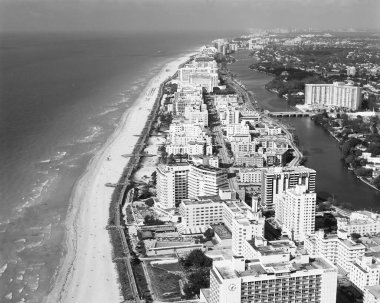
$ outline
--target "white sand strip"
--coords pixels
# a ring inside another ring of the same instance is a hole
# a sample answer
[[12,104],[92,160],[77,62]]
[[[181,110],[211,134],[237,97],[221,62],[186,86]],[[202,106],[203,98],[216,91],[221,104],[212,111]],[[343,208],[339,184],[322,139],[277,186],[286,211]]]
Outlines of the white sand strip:
[[[91,161],[87,170],[77,183],[72,197],[71,206],[67,220],[67,253],[61,264],[61,269],[57,276],[55,284],[46,301],[51,303],[64,302],[116,303],[122,301],[121,293],[115,265],[112,261],[110,237],[106,228],[109,215],[109,205],[113,189],[105,186],[107,182],[116,183],[119,179],[129,160],[120,155],[131,153],[138,139],[136,135],[141,133],[149,113],[152,108],[158,93],[160,84],[177,71],[179,65],[189,59],[189,55],[178,59],[164,66],[157,76],[152,79],[131,108],[125,113],[119,126],[104,146]],[[107,156],[111,156],[111,161],[107,161]]]

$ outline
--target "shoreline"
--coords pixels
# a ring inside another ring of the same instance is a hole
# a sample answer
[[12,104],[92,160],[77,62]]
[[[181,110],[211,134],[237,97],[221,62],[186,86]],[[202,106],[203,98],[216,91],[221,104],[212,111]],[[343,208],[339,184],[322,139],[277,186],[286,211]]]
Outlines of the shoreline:
[[[129,161],[121,154],[131,153],[138,139],[136,135],[142,132],[149,114],[158,95],[160,85],[169,77],[176,73],[179,65],[187,61],[193,52],[165,64],[158,74],[153,77],[133,104],[123,115],[118,126],[101,149],[90,162],[82,176],[77,181],[71,198],[66,221],[66,233],[65,254],[60,264],[60,268],[53,285],[45,302],[118,302],[123,300],[116,265],[112,259],[113,249],[110,236],[106,228],[109,218],[109,207],[114,188],[105,187],[106,182],[117,183]],[[107,160],[108,156],[112,160]]]

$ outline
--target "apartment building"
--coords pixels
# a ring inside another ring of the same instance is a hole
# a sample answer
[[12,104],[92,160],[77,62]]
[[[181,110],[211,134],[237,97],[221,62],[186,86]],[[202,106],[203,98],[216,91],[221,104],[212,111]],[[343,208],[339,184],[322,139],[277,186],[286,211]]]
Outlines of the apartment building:
[[343,218],[341,217],[337,218],[337,227],[348,232],[348,234],[357,233],[361,235],[372,235],[376,234],[380,232],[380,215],[372,212],[366,211],[355,211],[357,212],[352,212],[348,218]]
[[238,175],[239,179],[239,182],[245,183],[260,184],[261,184],[262,176],[262,171],[261,169],[253,168],[241,168],[239,171]]
[[256,237],[264,237],[264,224],[265,222],[263,218],[259,218],[262,220],[244,218],[240,217],[232,221],[232,252],[234,256],[242,256],[246,257],[247,248],[246,248],[248,241],[249,241]]
[[343,82],[335,82],[332,84],[305,84],[305,104],[313,106],[320,106],[341,107],[356,110],[360,107],[361,101],[361,88],[359,87],[347,85]]
[[233,141],[235,142],[231,142],[231,149],[234,154],[241,154],[254,153],[256,148],[256,146],[255,142]]
[[235,94],[230,94],[226,95],[216,95],[212,96],[213,100],[213,103],[217,110],[220,107],[227,107],[228,105],[235,106],[233,105],[238,105],[238,96]]
[[227,138],[232,136],[241,135],[249,135],[249,128],[248,124],[240,123],[235,123],[233,124],[229,124],[226,126],[226,130]]
[[264,219],[261,215],[261,213],[255,212],[244,202],[237,200],[225,200],[218,196],[211,197],[200,197],[193,199],[183,199],[178,208],[182,218],[182,225],[187,228],[204,228],[212,224],[222,223],[232,232],[234,221],[240,219],[247,219],[258,222],[261,227],[256,227],[254,234],[263,235]]
[[262,177],[261,200],[262,206],[268,209],[274,209],[274,205],[281,194],[288,189],[293,188],[297,185],[305,185],[309,192],[315,192],[316,172],[315,170],[302,166],[297,166],[293,167],[273,167],[262,170]]
[[315,218],[316,196],[316,192],[309,192],[305,185],[296,185],[295,187],[287,190],[281,194],[275,205],[275,217],[282,227],[282,232],[287,234],[293,241],[304,241],[307,235],[313,234],[315,229]]
[[363,292],[365,291],[366,286],[380,285],[380,263],[378,258],[373,256],[370,254],[366,255],[359,257],[355,261],[351,263],[351,268],[348,274],[348,277],[355,285],[357,287]]
[[174,164],[163,165],[159,165],[156,170],[157,176],[157,198],[161,207],[165,209],[177,207],[176,206],[180,203],[182,199],[186,199],[188,196],[188,177],[190,169],[190,165],[187,163],[172,163]]
[[223,210],[224,204],[222,200],[216,199],[209,199],[183,199],[179,206],[179,211],[181,215],[182,219],[182,226],[191,229],[199,228],[204,229],[209,225],[223,222]]
[[200,107],[186,106],[185,107],[184,112],[184,116],[187,120],[187,123],[192,124],[198,124],[204,126],[208,126],[208,113],[207,106],[203,103]]
[[315,231],[315,234],[307,237],[304,242],[304,246],[308,253],[312,255],[323,255],[327,259],[338,266],[347,273],[351,270],[351,263],[355,261],[358,258],[364,255],[365,250],[365,246],[361,243],[357,243],[349,239],[347,233],[342,232],[338,230],[338,234],[325,234],[323,230]]
[[226,189],[228,188],[227,172],[223,169],[209,166],[202,165],[196,166],[192,165],[190,168],[188,180],[188,198],[196,198],[199,196],[213,196],[218,195],[219,188]]
[[264,159],[263,155],[257,153],[254,153],[250,154],[239,154],[235,155],[234,165],[237,166],[251,167],[255,167],[260,168],[264,166]]

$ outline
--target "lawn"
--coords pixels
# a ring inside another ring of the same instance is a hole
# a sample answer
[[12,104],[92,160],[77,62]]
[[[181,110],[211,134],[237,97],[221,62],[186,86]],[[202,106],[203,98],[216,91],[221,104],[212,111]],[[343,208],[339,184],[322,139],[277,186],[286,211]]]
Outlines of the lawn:
[[172,301],[179,300],[181,296],[179,284],[180,276],[171,272],[173,270],[175,271],[180,270],[178,263],[154,264],[147,263],[147,267],[149,274],[153,290],[155,295],[159,300],[168,302]]

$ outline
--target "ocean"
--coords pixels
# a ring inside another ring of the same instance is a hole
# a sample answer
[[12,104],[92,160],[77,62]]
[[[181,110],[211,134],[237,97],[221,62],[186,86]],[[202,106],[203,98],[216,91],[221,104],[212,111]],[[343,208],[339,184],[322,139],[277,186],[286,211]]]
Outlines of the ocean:
[[211,32],[179,33],[68,33],[0,34],[0,238],[0,302],[41,302],[53,284],[60,260],[64,255],[65,218],[69,207],[70,196],[77,180],[84,172],[90,160],[114,131],[122,115],[131,105],[151,78],[161,69],[164,64],[181,55],[192,51],[216,38],[233,34]]

